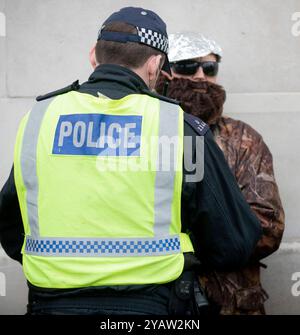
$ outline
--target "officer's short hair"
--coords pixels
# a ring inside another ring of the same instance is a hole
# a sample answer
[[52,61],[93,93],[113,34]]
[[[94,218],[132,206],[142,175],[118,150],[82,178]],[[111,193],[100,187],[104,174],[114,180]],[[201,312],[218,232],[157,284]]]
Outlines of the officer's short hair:
[[[96,45],[95,54],[96,52],[96,59],[99,64],[117,64],[125,67],[132,68],[137,68],[143,66],[150,57],[154,55],[162,55],[161,65],[163,64],[165,59],[165,55],[161,52],[149,46],[143,44],[132,42],[123,43],[103,40],[99,40]],[[124,32],[138,35],[135,27],[131,25],[127,24],[123,22],[112,22],[106,26],[103,30],[105,31]]]

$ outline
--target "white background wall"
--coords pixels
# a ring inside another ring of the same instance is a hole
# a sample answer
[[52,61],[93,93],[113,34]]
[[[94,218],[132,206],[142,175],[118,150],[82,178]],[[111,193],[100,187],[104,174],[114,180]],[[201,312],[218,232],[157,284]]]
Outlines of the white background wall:
[[[228,98],[225,109],[227,114],[247,122],[260,132],[273,153],[276,175],[286,214],[286,228],[283,245],[279,251],[265,260],[269,267],[263,271],[263,284],[271,296],[267,304],[267,311],[272,314],[300,314],[300,296],[296,297],[291,294],[292,274],[300,271],[300,230],[299,219],[300,179],[298,175],[300,168],[299,146],[300,142],[300,24],[298,37],[292,34],[292,27],[297,23],[291,19],[294,12],[300,12],[300,0],[188,0],[166,1],[76,0],[0,0],[0,12],[6,15],[6,36],[1,36],[1,14],[0,18],[0,188],[8,176],[12,164],[14,140],[20,119],[30,108],[34,100],[35,96],[67,85],[77,79],[86,80],[91,71],[88,61],[88,50],[96,40],[97,32],[105,18],[114,11],[127,5],[140,6],[156,11],[167,23],[169,32],[186,31],[199,31],[208,36],[217,40],[224,50],[224,57],[221,65],[220,82],[227,88]],[[26,286],[20,266],[7,259],[5,255],[0,253],[0,271],[6,275],[6,297],[0,297],[0,314],[24,314],[26,301]],[[293,32],[297,32],[296,25]]]

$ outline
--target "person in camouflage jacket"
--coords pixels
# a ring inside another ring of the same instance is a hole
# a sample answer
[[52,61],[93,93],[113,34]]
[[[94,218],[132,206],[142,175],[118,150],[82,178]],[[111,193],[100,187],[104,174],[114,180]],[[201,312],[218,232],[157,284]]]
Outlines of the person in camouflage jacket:
[[264,302],[268,299],[268,295],[261,284],[260,277],[261,260],[276,251],[279,247],[284,229],[284,212],[274,174],[272,155],[261,135],[246,123],[223,115],[223,107],[226,97],[224,88],[217,84],[218,67],[222,56],[222,50],[215,42],[206,38],[199,34],[192,33],[190,34],[175,34],[170,36],[170,49],[169,58],[172,63],[172,78],[163,72],[157,84],[156,91],[179,101],[185,111],[200,118],[209,124],[217,143],[222,150],[242,192],[251,208],[259,219],[263,229],[263,236],[257,245],[249,264],[238,271],[226,272],[207,271],[200,277],[200,281],[205,290],[208,299],[214,304],[220,307],[220,314],[265,314]]

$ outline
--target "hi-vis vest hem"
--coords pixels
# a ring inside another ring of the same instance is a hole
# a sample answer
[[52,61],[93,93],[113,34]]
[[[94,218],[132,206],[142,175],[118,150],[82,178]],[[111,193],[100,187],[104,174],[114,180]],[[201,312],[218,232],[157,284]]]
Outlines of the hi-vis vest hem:
[[[65,288],[110,285],[147,284],[164,283],[174,280],[181,274],[183,267],[183,252],[194,251],[188,235],[181,233],[181,201],[183,138],[183,112],[180,107],[145,95],[130,95],[117,101],[75,92],[71,92],[64,95],[37,103],[29,114],[23,119],[18,132],[15,150],[15,179],[25,232],[23,248],[23,269],[28,280],[35,286],[53,288]],[[159,139],[171,139],[169,151],[171,162],[169,171],[163,170],[161,159],[165,149]],[[121,166],[143,166],[154,165],[155,169],[143,170],[120,169],[112,170],[107,169],[111,164]]]

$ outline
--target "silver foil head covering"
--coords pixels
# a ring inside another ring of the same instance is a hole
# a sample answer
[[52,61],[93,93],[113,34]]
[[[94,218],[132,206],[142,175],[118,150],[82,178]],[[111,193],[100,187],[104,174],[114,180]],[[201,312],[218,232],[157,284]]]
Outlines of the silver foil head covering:
[[193,32],[187,33],[181,33],[169,34],[169,52],[168,56],[170,62],[174,62],[184,60],[207,56],[212,53],[220,57],[221,58],[223,54],[221,47],[213,40],[211,40],[203,36],[202,34]]

